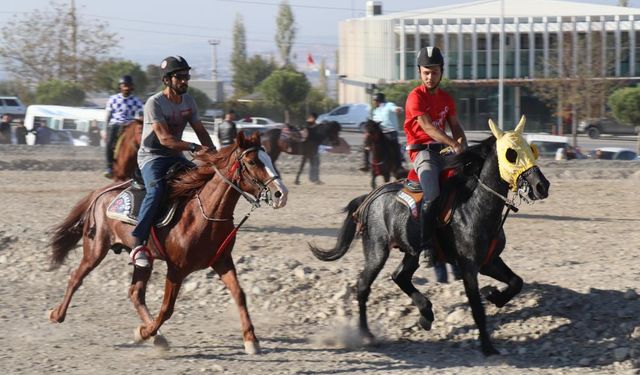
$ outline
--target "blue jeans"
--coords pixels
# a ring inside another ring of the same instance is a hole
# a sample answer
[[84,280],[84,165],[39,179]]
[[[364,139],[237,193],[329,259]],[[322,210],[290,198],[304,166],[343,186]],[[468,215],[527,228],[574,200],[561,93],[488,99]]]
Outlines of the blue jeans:
[[[442,283],[447,283],[448,281],[447,267],[445,262],[436,261],[434,264],[434,270],[436,277],[437,282]],[[459,268],[456,264],[451,264],[451,269],[455,279],[458,280],[462,278],[462,274]]]
[[138,218],[138,223],[131,234],[139,241],[146,242],[148,238],[153,224],[156,219],[158,214],[161,209],[161,205],[167,190],[167,183],[165,177],[168,170],[177,162],[187,162],[183,157],[162,157],[147,162],[143,167],[141,171],[145,186],[146,194],[142,202]]

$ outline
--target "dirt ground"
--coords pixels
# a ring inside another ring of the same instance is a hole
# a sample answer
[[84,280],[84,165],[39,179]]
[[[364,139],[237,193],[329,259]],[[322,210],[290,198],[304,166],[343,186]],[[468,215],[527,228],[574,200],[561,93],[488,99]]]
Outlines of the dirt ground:
[[[61,301],[70,272],[77,266],[82,251],[78,247],[60,269],[47,271],[49,227],[61,221],[81,196],[107,183],[100,175],[103,155],[99,149],[77,148],[2,146],[0,150],[0,268],[4,277],[0,287],[0,371],[5,374],[197,374],[335,374],[581,374],[585,373],[640,374],[640,301],[638,297],[640,274],[640,193],[640,163],[593,161],[541,162],[541,168],[551,183],[550,198],[530,206],[525,204],[506,222],[507,246],[503,258],[526,282],[523,292],[502,309],[485,305],[494,343],[503,355],[486,359],[480,352],[475,328],[460,280],[438,285],[431,269],[419,268],[413,281],[433,301],[436,320],[431,332],[419,329],[417,310],[389,277],[402,255],[395,250],[374,285],[369,302],[369,318],[379,344],[362,348],[354,330],[357,306],[353,289],[363,264],[362,247],[357,240],[344,258],[327,264],[312,257],[307,242],[330,248],[344,216],[340,211],[352,197],[369,191],[369,178],[357,170],[359,155],[322,155],[321,177],[325,185],[311,185],[305,175],[302,185],[292,185],[298,158],[287,156],[278,164],[290,191],[289,204],[279,211],[264,207],[254,212],[239,234],[234,256],[257,334],[261,341],[262,355],[245,355],[235,305],[220,281],[205,270],[192,274],[183,286],[174,315],[161,329],[172,347],[162,352],[149,343],[133,345],[133,330],[140,322],[126,294],[132,273],[127,256],[111,254],[89,275],[74,297],[64,324],[51,324],[45,314]],[[155,267],[147,299],[152,313],[156,313],[162,298],[165,265],[159,261]],[[244,201],[237,206],[236,218],[242,217],[250,208]],[[501,284],[482,277],[480,286]]]

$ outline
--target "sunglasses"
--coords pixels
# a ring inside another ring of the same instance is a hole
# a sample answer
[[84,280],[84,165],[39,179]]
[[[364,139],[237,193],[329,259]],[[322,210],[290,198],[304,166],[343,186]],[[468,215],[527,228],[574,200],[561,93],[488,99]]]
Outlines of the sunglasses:
[[178,80],[182,80],[186,81],[190,80],[191,76],[190,74],[173,74],[172,76]]

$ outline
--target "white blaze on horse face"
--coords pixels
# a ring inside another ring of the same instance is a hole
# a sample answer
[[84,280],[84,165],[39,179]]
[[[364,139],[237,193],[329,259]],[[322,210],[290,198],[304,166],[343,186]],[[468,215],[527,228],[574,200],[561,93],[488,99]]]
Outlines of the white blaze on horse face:
[[273,207],[277,209],[285,206],[287,201],[288,194],[288,190],[284,184],[281,179],[277,174],[272,162],[272,161],[266,152],[260,150],[257,155],[264,165],[266,170],[270,177],[278,177],[273,180],[268,186],[273,196],[274,203]]

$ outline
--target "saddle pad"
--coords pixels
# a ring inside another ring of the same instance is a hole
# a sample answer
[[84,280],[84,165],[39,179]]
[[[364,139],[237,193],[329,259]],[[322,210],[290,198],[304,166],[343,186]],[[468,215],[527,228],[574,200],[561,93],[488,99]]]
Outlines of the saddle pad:
[[[417,191],[413,190],[411,185],[407,186],[406,183],[401,190],[396,195],[396,199],[401,203],[405,205],[409,210],[413,219],[419,220],[420,216],[420,209],[422,202],[423,195],[422,191]],[[453,215],[455,200],[455,191],[445,193],[439,198],[440,204],[438,218],[438,225],[442,227],[446,225],[450,222]]]
[[[133,187],[129,187],[116,196],[107,207],[106,217],[134,225],[136,225],[138,221],[137,219],[142,201],[146,192],[144,189],[137,189]],[[177,209],[177,202],[173,202],[168,206],[164,206],[161,214],[155,224],[156,227],[164,227],[170,223]]]

